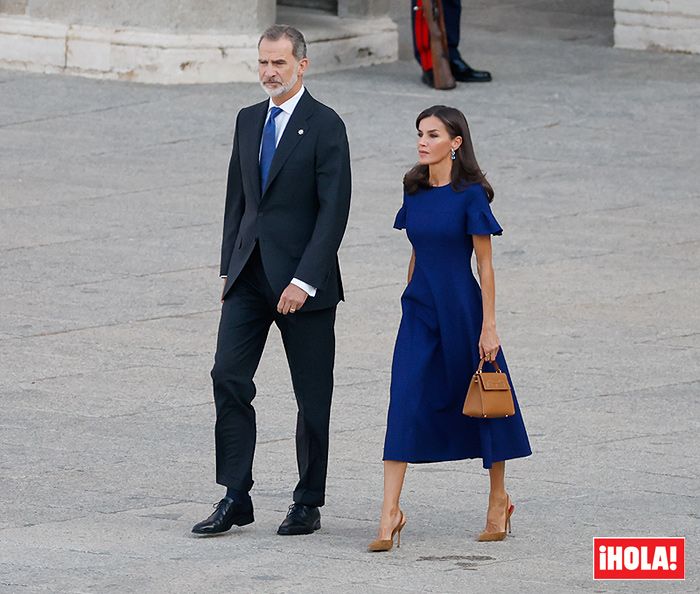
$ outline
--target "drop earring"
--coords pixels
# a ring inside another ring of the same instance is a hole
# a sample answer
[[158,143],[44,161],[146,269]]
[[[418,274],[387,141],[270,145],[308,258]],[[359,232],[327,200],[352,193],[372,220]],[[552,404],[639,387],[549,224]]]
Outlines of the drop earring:
[[453,160],[453,162],[456,158],[456,152],[454,148],[452,148],[451,151],[451,160]]

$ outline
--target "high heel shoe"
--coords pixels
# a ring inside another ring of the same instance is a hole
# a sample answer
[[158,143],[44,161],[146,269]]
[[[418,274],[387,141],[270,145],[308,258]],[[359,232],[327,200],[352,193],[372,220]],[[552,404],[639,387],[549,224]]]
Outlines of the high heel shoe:
[[402,530],[406,524],[406,518],[402,511],[400,511],[400,520],[397,526],[392,531],[390,539],[376,539],[368,545],[368,552],[385,552],[391,550],[393,547],[393,541],[395,534],[397,537],[397,548],[400,548],[400,535]]
[[516,507],[511,503],[509,495],[507,497],[505,508],[505,517],[506,515],[504,530],[499,532],[482,532],[477,539],[477,541],[482,542],[501,541],[506,538],[507,533],[511,533],[511,517]]

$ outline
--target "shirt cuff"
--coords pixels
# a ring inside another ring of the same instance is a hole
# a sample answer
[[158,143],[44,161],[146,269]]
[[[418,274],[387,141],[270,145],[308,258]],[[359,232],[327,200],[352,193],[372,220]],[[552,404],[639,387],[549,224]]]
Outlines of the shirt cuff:
[[220,275],[221,280],[222,279],[226,279],[228,277],[225,275]]
[[314,297],[316,293],[317,289],[306,283],[294,277],[290,283],[297,286],[306,292],[310,297]]

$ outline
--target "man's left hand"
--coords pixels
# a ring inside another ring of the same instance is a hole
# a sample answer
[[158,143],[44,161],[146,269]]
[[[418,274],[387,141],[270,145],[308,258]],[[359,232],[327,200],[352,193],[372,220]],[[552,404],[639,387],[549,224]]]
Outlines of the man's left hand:
[[282,294],[277,307],[277,311],[282,314],[285,315],[299,311],[308,297],[308,294],[301,288],[293,284],[289,284]]

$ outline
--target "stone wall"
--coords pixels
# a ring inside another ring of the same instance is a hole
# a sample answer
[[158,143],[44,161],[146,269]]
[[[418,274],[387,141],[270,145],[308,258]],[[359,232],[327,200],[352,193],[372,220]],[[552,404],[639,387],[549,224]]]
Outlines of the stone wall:
[[78,0],[0,0],[0,13],[23,16],[33,19],[77,25],[84,25],[119,28],[139,28],[162,32],[177,32],[200,33],[213,31],[233,34],[260,29],[275,20],[275,0],[250,1],[208,0],[204,3],[200,0],[149,0],[144,2],[120,1],[85,2]]
[[700,0],[615,0],[615,47],[638,49],[653,49],[694,53],[700,53]]
[[233,82],[257,81],[257,43],[261,31],[277,19],[298,26],[306,34],[314,64],[313,71],[320,72],[393,61],[397,59],[397,27],[386,14],[386,0],[340,0],[338,11],[342,16],[277,6],[275,0],[162,0],[82,3],[76,0],[0,0],[0,67],[39,72],[74,74],[97,78],[166,84]]

